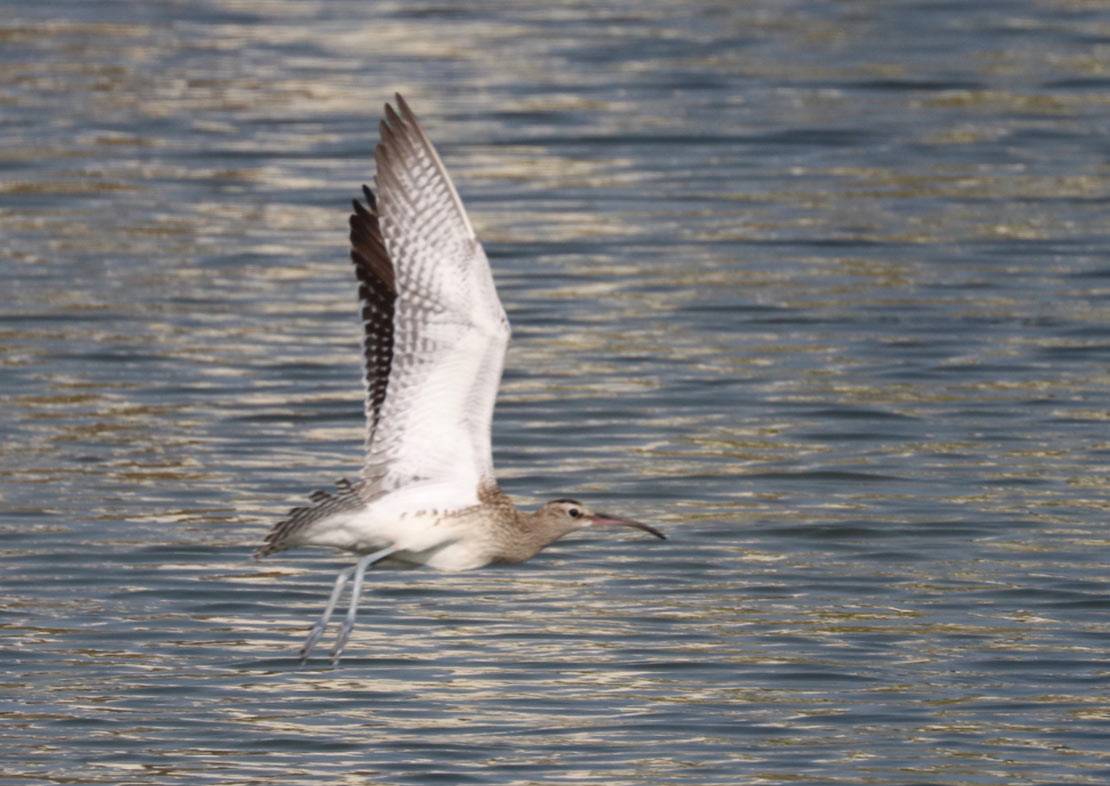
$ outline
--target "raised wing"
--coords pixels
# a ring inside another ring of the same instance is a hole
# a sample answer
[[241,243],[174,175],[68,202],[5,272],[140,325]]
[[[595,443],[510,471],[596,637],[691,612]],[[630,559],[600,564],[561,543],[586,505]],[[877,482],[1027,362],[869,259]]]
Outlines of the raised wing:
[[363,494],[370,500],[403,487],[418,485],[448,485],[473,494],[476,503],[479,483],[493,478],[490,436],[494,406],[511,329],[495,289],[488,261],[438,154],[401,95],[396,95],[398,112],[386,104],[379,145],[375,149],[377,197],[365,187],[366,207],[356,202],[351,221],[352,257],[360,283],[366,378],[367,454],[363,472]]

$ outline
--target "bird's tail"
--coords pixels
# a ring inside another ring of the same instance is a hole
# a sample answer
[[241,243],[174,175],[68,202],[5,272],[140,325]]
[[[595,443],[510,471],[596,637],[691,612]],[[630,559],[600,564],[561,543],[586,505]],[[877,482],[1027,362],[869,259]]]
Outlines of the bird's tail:
[[360,484],[353,483],[345,478],[336,483],[337,491],[318,490],[309,495],[311,505],[294,507],[287,513],[286,517],[274,524],[261,545],[254,551],[253,556],[256,560],[298,545],[301,540],[298,536],[311,525],[334,514],[360,508],[365,504],[359,493]]

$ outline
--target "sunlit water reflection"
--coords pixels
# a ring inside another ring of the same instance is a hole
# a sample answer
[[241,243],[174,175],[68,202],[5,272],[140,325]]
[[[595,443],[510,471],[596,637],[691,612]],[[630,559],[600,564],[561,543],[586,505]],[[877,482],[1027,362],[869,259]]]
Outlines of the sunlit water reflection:
[[[1,770],[12,782],[459,783],[1107,783],[1107,545],[1110,386],[1105,144],[1109,21],[1099,3],[886,4],[576,3],[536,6],[220,1],[187,4],[15,3],[0,22],[0,376],[7,417],[0,418]],[[438,141],[489,251],[515,333],[495,426],[495,457],[505,488],[526,502],[572,494],[666,528],[669,543],[600,535],[568,540],[525,566],[460,574],[377,572],[342,668],[298,667],[293,656],[343,560],[309,552],[253,564],[248,553],[272,521],[306,492],[358,471],[362,425],[353,287],[345,250],[347,201],[368,178],[379,106],[395,90],[406,92]]]

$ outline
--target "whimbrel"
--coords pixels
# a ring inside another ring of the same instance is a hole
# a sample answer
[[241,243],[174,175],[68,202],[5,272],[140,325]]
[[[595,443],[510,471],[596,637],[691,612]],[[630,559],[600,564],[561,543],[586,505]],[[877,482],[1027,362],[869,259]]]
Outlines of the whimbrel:
[[259,558],[297,546],[330,546],[358,554],[357,564],[339,573],[324,611],[299,652],[303,663],[324,632],[346,585],[351,582],[349,607],[332,650],[333,663],[339,660],[353,628],[366,569],[384,562],[424,565],[442,570],[468,570],[496,563],[521,563],[565,535],[583,528],[616,525],[637,528],[663,540],[666,536],[647,524],[598,512],[571,498],[554,499],[532,512],[521,512],[498,486],[492,466],[491,423],[511,328],[496,291],[489,263],[439,155],[404,99],[396,94],[396,110],[387,103],[374,156],[376,192],[363,185],[365,205],[355,199],[350,220],[351,255],[358,281],[364,330],[366,455],[360,478],[311,495],[311,505],[295,508],[272,528],[254,555]]

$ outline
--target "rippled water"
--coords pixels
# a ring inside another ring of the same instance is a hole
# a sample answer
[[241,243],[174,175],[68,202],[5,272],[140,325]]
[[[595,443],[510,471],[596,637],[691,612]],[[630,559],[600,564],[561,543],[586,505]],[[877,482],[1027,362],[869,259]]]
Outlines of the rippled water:
[[[1102,784],[1110,782],[1107,525],[1110,502],[1110,288],[1107,133],[1110,123],[1110,19],[1102,2],[568,3],[304,2],[12,3],[0,21],[0,483],[0,772],[7,783],[265,783]],[[506,490],[527,502],[570,494],[666,528],[667,544],[614,533],[566,540],[524,566],[459,574],[375,572],[346,659],[337,670],[293,657],[344,559],[312,551],[254,564],[248,554],[272,521],[311,490],[358,471],[362,430],[356,317],[345,230],[348,201],[369,177],[380,105],[396,90],[406,93],[440,145],[488,249],[515,333],[495,426],[495,458]]]

